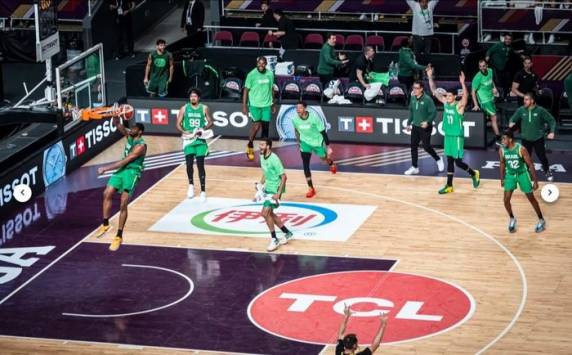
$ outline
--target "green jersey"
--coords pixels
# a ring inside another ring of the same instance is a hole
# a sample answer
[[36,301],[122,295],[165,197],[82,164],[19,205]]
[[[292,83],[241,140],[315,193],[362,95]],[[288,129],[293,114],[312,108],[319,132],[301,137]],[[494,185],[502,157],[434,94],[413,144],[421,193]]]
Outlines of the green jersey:
[[504,146],[502,148],[502,152],[505,162],[506,175],[517,175],[523,173],[527,171],[527,166],[525,161],[521,153],[521,147],[522,147],[519,143],[515,143],[512,149],[510,149]]
[[464,115],[460,114],[457,109],[457,104],[456,102],[452,104],[444,103],[444,107],[442,128],[445,136],[462,137],[464,136],[463,125]]
[[245,83],[245,87],[249,90],[248,94],[249,104],[251,106],[260,108],[272,106],[273,100],[273,94],[274,74],[269,70],[267,68],[263,74],[256,68],[251,70],[247,76]]
[[486,51],[486,56],[490,57],[491,66],[498,70],[504,70],[508,61],[511,51],[512,53],[512,49],[510,46],[506,46],[503,42],[498,42],[491,47]]
[[323,142],[323,137],[321,133],[325,128],[323,121],[320,119],[316,113],[307,110],[308,114],[306,119],[299,117],[297,114],[292,121],[295,129],[299,134],[301,141],[311,146],[315,147],[322,146]]
[[281,177],[284,173],[284,168],[280,159],[276,154],[272,153],[267,157],[261,156],[260,159],[261,167],[263,171],[265,179],[265,189],[267,193],[271,193],[273,194],[277,193],[281,182]]
[[510,122],[516,123],[520,123],[522,139],[529,141],[536,141],[544,137],[546,127],[547,125],[551,133],[555,132],[556,122],[553,116],[545,109],[535,104],[534,107],[527,108],[523,106],[516,111],[510,119]]
[[[188,132],[192,132],[198,128],[203,128],[207,125],[207,121],[204,112],[204,105],[199,103],[195,109],[192,104],[188,103],[185,106],[185,111],[183,116],[182,123],[183,130]],[[205,139],[197,139],[192,142],[188,145],[194,145],[205,144]]]
[[472,89],[476,92],[479,103],[483,104],[494,100],[493,90],[494,86],[493,79],[493,70],[488,69],[486,75],[479,71],[475,76],[472,81]]
[[432,124],[436,116],[436,108],[434,103],[432,99],[427,95],[423,94],[418,98],[415,96],[411,96],[409,105],[410,117],[408,121],[408,125],[412,125],[420,127],[422,122],[427,122],[428,124]]
[[160,54],[155,50],[150,56],[152,63],[150,77],[150,81],[168,81],[169,77],[169,70],[170,66],[171,54],[166,51],[162,54]]
[[[123,158],[126,158],[133,150],[137,145],[146,145],[146,144],[143,138],[136,139],[130,136],[127,137],[127,142],[124,149]],[[143,171],[144,164],[145,154],[143,154],[120,169],[119,170],[131,169],[135,170],[139,173]]]

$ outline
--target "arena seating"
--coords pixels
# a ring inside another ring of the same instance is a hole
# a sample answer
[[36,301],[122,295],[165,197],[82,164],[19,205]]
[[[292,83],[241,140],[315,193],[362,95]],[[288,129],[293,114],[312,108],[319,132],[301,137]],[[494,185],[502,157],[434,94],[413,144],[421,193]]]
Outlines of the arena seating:
[[[411,11],[405,1],[387,0],[373,0],[368,2],[351,0],[339,1],[309,0],[300,1],[284,0],[272,2],[272,8],[293,12],[312,12],[335,13],[369,13],[392,14],[404,14]],[[438,15],[457,16],[476,16],[477,12],[477,0],[449,0],[440,2],[437,7]],[[235,11],[259,10],[261,1],[257,0],[246,2],[238,2],[230,0],[224,0],[225,12]]]
[[[20,0],[2,0],[0,3],[0,18],[25,19],[32,19],[34,15],[33,12],[33,0],[28,0],[24,1]],[[88,11],[88,1],[84,0],[71,0],[67,1],[60,1],[60,5],[58,7],[58,17],[63,20],[70,19],[80,20],[84,18]]]

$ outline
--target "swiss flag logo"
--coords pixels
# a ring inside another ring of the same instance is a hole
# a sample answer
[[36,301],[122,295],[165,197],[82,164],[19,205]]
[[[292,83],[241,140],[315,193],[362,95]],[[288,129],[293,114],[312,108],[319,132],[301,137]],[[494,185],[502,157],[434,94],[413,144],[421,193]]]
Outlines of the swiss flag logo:
[[154,108],[151,110],[152,118],[152,124],[155,125],[168,125],[168,111],[167,109],[159,108]]
[[76,155],[78,156],[84,153],[87,149],[85,142],[85,137],[83,136],[81,136],[76,139]]
[[356,116],[355,119],[355,129],[356,133],[373,133],[373,117],[371,116]]

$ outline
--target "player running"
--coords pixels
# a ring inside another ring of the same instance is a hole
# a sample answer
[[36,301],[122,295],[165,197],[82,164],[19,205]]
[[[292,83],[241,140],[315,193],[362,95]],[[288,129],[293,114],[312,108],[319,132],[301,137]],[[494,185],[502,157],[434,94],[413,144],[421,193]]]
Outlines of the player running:
[[316,154],[321,159],[328,164],[332,174],[336,174],[337,170],[335,163],[331,158],[333,151],[329,146],[329,140],[325,128],[324,123],[313,111],[308,111],[306,102],[300,101],[295,108],[297,113],[292,122],[294,127],[297,140],[299,144],[303,165],[304,173],[309,189],[306,195],[307,199],[317,195],[311,178],[310,163],[312,153]]
[[[260,152],[260,162],[263,173],[260,184],[264,185],[264,194],[269,197],[264,199],[262,212],[261,213],[265,220],[271,235],[271,240],[266,251],[274,251],[281,245],[287,244],[293,236],[292,232],[282,223],[281,218],[274,213],[274,209],[278,208],[280,199],[285,190],[287,177],[286,176],[283,165],[279,157],[271,151],[273,141],[268,138],[260,142],[259,146]],[[276,235],[275,226],[278,226],[285,235],[279,239]]]

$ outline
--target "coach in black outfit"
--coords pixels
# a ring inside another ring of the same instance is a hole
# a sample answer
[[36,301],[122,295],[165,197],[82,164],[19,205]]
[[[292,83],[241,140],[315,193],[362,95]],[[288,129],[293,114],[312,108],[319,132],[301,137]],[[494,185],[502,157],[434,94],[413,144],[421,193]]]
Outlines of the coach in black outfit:
[[115,56],[117,60],[124,55],[126,46],[127,48],[127,55],[134,56],[134,41],[132,21],[132,17],[131,12],[135,9],[135,5],[134,1],[128,0],[108,0],[109,8],[115,18],[115,22],[118,26],[117,47]]
[[181,28],[187,32],[188,45],[193,48],[201,47],[204,46],[205,38],[204,40],[205,34],[203,30],[205,15],[205,9],[201,0],[188,0],[185,4],[182,14],[181,21]]
[[283,50],[294,49],[298,48],[298,38],[294,24],[283,12],[283,11],[278,9],[274,11],[273,15],[278,23],[278,31],[269,31],[268,34],[276,36],[280,40],[281,44]]
[[374,48],[370,46],[366,46],[364,49],[362,54],[357,58],[355,62],[352,70],[350,74],[350,80],[359,82],[365,89],[369,88],[366,77],[373,69],[373,60],[375,53]]
[[531,92],[537,95],[539,90],[539,78],[532,70],[533,63],[530,57],[526,56],[523,61],[523,69],[516,73],[512,83],[512,93],[517,96],[518,101],[519,105],[524,105],[524,98],[525,94]]

